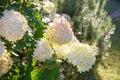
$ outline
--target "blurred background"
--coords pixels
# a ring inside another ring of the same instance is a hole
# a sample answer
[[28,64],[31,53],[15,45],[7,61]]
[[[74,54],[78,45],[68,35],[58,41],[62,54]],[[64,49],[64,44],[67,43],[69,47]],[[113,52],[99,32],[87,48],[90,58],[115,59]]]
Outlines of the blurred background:
[[[112,43],[112,45],[110,49],[110,54],[102,60],[101,61],[99,65],[97,65],[97,68],[93,70],[91,70],[88,72],[83,73],[79,74],[79,73],[74,74],[71,76],[67,74],[65,80],[93,80],[120,80],[120,0],[107,0],[105,7],[104,4],[103,2],[103,7],[104,5],[106,13],[110,18],[111,16],[112,22],[115,26],[116,28],[115,33],[111,36],[112,38],[111,37]],[[82,0],[74,0],[77,1],[78,5],[76,5],[74,6],[75,5],[73,4],[77,4],[72,0],[62,0],[61,2],[63,1],[64,2],[63,7],[62,7],[58,5],[58,10],[59,8],[58,12],[61,13],[65,13],[69,15],[71,16],[69,17],[73,17],[74,15],[77,15],[78,17],[74,17],[73,19],[73,20],[77,18],[78,18],[80,17],[76,14],[77,13],[81,10],[81,8],[80,4]],[[50,0],[53,1],[54,3],[58,0]],[[83,22],[79,21],[77,21],[81,23],[80,24]],[[73,5],[72,7],[71,5],[70,7],[70,4]],[[73,32],[77,32],[76,30]],[[78,22],[77,27],[79,24]],[[100,1],[105,1],[103,0],[102,0]],[[107,24],[106,27],[108,27]],[[69,69],[68,72],[70,72]],[[85,2],[87,3],[87,1]],[[66,5],[65,3],[66,1]],[[60,4],[59,2],[58,4]],[[85,5],[84,7],[86,7]],[[77,10],[78,8],[78,12]],[[82,16],[81,14],[80,16]],[[89,2],[90,0],[88,1]]]
[[106,5],[105,8],[105,9],[108,13],[108,14],[112,19],[113,24],[117,27],[116,28],[114,35],[112,37],[112,44],[110,52],[110,55],[102,62],[104,62],[104,66],[105,67],[101,66],[101,76],[102,74],[101,80],[120,80],[120,0],[108,0]]
[[[61,14],[63,13],[68,14],[73,22],[73,24],[72,25],[76,27],[73,27],[74,32],[76,32],[75,35],[81,29],[77,29],[80,28],[82,24],[82,26],[91,26],[91,22],[93,21],[89,21],[88,19],[92,20],[92,18],[96,17],[97,14],[97,20],[96,18],[93,22],[98,25],[99,27],[99,21],[96,21],[100,18],[103,27],[101,28],[105,29],[107,28],[109,32],[109,27],[110,27],[113,25],[111,24],[115,25],[116,29],[114,34],[111,36],[112,44],[112,45],[109,51],[110,53],[111,54],[107,54],[105,58],[100,58],[99,64],[97,64],[88,72],[81,73],[76,70],[78,69],[65,61],[61,63],[60,64],[59,69],[65,69],[59,75],[63,77],[65,79],[60,78],[59,80],[120,80],[120,0],[107,0],[107,3],[106,0],[82,0],[50,0],[50,1],[54,2],[57,7],[57,12]],[[42,16],[39,11],[35,12],[34,13],[33,5],[29,7],[25,5],[29,5],[30,4],[29,2],[23,3],[21,2],[24,1],[28,1],[26,0],[15,0],[17,2],[18,1],[18,3],[16,4],[12,3],[10,7],[8,8],[8,6],[3,6],[6,5],[7,5],[14,0],[0,0],[0,5],[4,5],[2,6],[0,7],[0,11],[1,11],[0,15],[2,15],[2,11],[7,8],[7,9],[12,8],[20,11],[24,14],[29,22],[29,26],[33,29],[35,25],[36,29],[36,31],[34,35],[35,36],[34,39],[37,40],[42,37],[43,31],[45,28],[45,26],[43,22],[41,21],[42,17]],[[22,60],[25,61],[28,59],[24,58],[26,59],[22,58],[27,55],[24,54],[21,54],[17,53],[20,55],[20,59],[15,58],[14,62],[19,64],[15,65],[13,65],[13,68],[8,72],[11,74],[10,71],[16,75],[15,78],[11,75],[10,77],[9,80],[33,80],[28,78],[30,78],[30,73],[33,69],[33,66],[29,65],[27,65],[28,71],[25,72],[24,68],[25,68],[22,64]],[[89,44],[92,44],[92,39],[94,42],[94,37],[92,37],[88,33],[92,34],[92,36],[94,36],[94,33],[89,33],[93,30],[86,29],[88,30],[86,32],[82,31],[85,33],[87,33],[87,34],[80,36],[81,35],[76,35],[79,40],[85,42]],[[24,51],[20,53],[24,53],[25,52],[23,48],[24,46],[25,45],[29,43],[30,44],[34,47],[35,42],[33,41],[28,41],[29,37],[29,36],[25,37],[16,44],[20,45],[15,49],[15,51],[18,49]],[[8,76],[9,78],[9,74],[7,74],[0,78],[0,80],[7,80],[6,76]],[[48,72],[50,77],[52,78],[51,75],[54,77],[56,77],[51,74],[52,73],[52,69],[50,74],[46,69],[46,73]],[[98,8],[97,9],[95,15],[93,13],[94,9],[96,9],[96,4]],[[95,1],[101,3],[101,4],[99,7],[96,3],[95,5]],[[32,61],[31,55],[27,54],[29,60],[30,59]],[[86,12],[83,8],[87,6],[89,7],[86,10]],[[101,47],[99,48],[104,47],[104,45],[100,46],[102,45],[97,45]],[[98,40],[98,43],[100,42],[101,36]],[[84,1],[82,2],[86,4],[81,5],[81,2]],[[106,17],[106,13],[110,18]],[[26,75],[28,75],[29,76],[25,79]],[[32,4],[32,1],[36,1],[34,0],[30,0]],[[85,16],[86,20],[83,20]],[[16,71],[14,71],[14,68],[16,68]],[[30,20],[32,17],[33,21]],[[24,71],[26,74],[23,75]],[[47,78],[43,80],[48,80]],[[82,11],[82,7],[83,9],[83,14]],[[40,0],[38,1],[42,1],[44,0]],[[8,44],[8,48],[9,50],[9,46]],[[19,69],[20,67],[20,71],[19,73]],[[6,3],[8,3],[7,4],[3,4]],[[105,9],[106,12],[104,12]],[[89,15],[92,14],[94,15]],[[83,24],[86,23],[88,24]],[[97,29],[96,32],[97,34]]]
[[[120,0],[107,0],[105,7],[105,11],[106,11],[108,16],[111,17],[112,21],[112,22],[115,26],[116,28],[115,32],[112,36],[111,41],[112,39],[112,45],[110,49],[110,53],[105,59],[104,58],[98,66],[97,64],[97,69],[94,69],[97,71],[91,70],[89,72],[81,73],[83,74],[76,73],[78,74],[72,74],[75,76],[69,76],[67,73],[66,77],[68,77],[64,80],[68,80],[69,77],[69,80],[120,80]],[[68,5],[71,3],[70,1],[73,1],[71,0],[63,0],[61,1],[66,1],[67,3],[68,4],[64,4],[64,7],[61,8],[61,6],[58,6],[59,10],[62,10],[57,12],[62,13],[64,13],[69,14],[72,18],[74,14],[75,16],[77,12],[75,14],[74,12],[80,9],[80,4],[78,8],[77,4],[76,6],[72,6],[71,8],[67,8],[71,6]],[[79,5],[80,2],[81,4],[81,0],[77,0]],[[73,4],[71,5],[74,5],[74,1]],[[50,0],[53,1],[54,1],[54,0]],[[68,3],[69,1],[70,3]],[[58,0],[55,0],[56,1]],[[70,9],[72,10],[69,10]],[[107,28],[107,25],[106,26]],[[68,71],[69,73],[69,70]]]

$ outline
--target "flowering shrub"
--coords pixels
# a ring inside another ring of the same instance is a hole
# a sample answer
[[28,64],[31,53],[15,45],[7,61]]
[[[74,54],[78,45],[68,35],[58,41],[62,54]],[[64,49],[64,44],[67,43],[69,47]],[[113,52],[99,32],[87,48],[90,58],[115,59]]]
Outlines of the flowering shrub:
[[[72,22],[76,27],[75,23],[76,23],[74,19],[73,23],[71,17],[66,14],[61,15],[57,13],[55,7],[54,3],[53,3],[49,1],[36,1],[38,0],[32,1],[33,0],[28,1],[28,2],[24,0],[16,1],[12,1],[8,0],[8,2],[0,6],[1,10],[0,27],[0,41],[1,39],[0,46],[0,79],[11,80],[62,80],[64,79],[63,74],[64,68],[62,65],[62,63],[73,65],[74,68],[80,73],[88,71],[93,67],[97,61],[96,58],[99,54],[102,54],[101,51],[106,51],[109,49],[110,45],[106,44],[109,42],[110,36],[110,35],[114,33],[114,29],[113,27],[109,29],[104,29],[107,34],[103,33],[105,32],[101,33],[102,30],[97,28],[96,30],[96,26],[95,22],[93,19],[84,17],[83,21],[91,21],[92,27],[92,29],[87,28],[87,32],[89,30],[89,35],[93,34],[91,32],[98,33],[99,36],[95,37],[95,40],[91,38],[91,42],[88,42],[90,41],[86,39],[86,33],[88,33],[83,31],[82,33],[80,25],[77,29],[81,35],[81,38],[77,37],[75,27],[72,27]],[[98,45],[99,40],[103,37],[104,35],[103,42],[100,43],[105,46],[103,49],[100,49],[102,45]],[[86,30],[86,25],[80,24],[83,25],[85,30]],[[82,12],[80,13],[82,13],[86,10],[82,10]],[[99,21],[97,17],[98,23]]]

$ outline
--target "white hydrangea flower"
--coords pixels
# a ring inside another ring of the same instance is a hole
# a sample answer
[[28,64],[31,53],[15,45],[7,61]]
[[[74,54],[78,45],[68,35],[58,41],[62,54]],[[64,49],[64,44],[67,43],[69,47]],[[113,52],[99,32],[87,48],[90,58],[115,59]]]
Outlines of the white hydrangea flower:
[[60,45],[55,46],[57,45],[53,45],[53,49],[54,48],[56,53],[58,57],[60,56],[62,58],[67,59],[68,62],[74,64],[72,65],[77,66],[78,70],[80,73],[83,72],[87,71],[92,68],[92,67],[95,63],[96,59],[95,56],[97,53],[99,51],[94,49],[98,49],[94,47],[96,46],[90,46],[87,44],[80,43],[79,40],[76,39],[76,37],[73,37],[72,41],[66,44]]
[[51,21],[49,17],[43,17],[42,20],[44,23],[47,23]]
[[7,49],[6,51],[4,44],[3,46],[2,42],[0,42],[0,58],[1,58],[3,54],[7,52]]
[[34,58],[39,61],[44,61],[44,60],[49,58],[52,57],[53,53],[54,53],[49,43],[47,43],[49,42],[44,39],[41,39],[37,44],[37,45],[33,54],[33,58]]
[[54,50],[58,58],[66,59],[65,55],[66,56],[67,55],[66,50],[70,50],[69,49],[68,45],[65,44],[61,45],[56,44],[52,44]]
[[12,60],[9,55],[9,54],[6,53],[5,55],[4,53],[0,59],[0,77],[6,73],[7,73],[9,69],[12,64]]
[[92,47],[87,44],[81,43],[78,41],[74,42],[73,42],[68,45],[70,47],[69,51],[68,49],[66,53],[67,53],[69,54],[65,57],[68,59],[68,62],[73,64],[73,65],[78,67],[78,71],[81,72],[79,73],[87,71],[92,68],[93,65],[95,64],[96,58],[95,59],[96,52],[93,51],[96,51],[92,49]]
[[50,13],[54,11],[55,7],[54,3],[53,3],[49,1],[43,1],[43,9],[48,13]]
[[68,46],[74,42],[78,41],[79,42],[76,38],[77,37],[73,36],[71,41],[69,43],[60,45],[58,44],[52,44],[52,46],[58,58],[61,58],[66,59],[66,57],[69,53],[67,52],[70,51],[70,46]]
[[53,22],[49,23],[49,27],[46,29],[45,34],[45,35],[51,43],[60,44],[62,44],[67,43],[71,41],[73,36],[73,33],[70,23],[68,22],[67,21],[64,17],[59,17],[61,18],[58,17],[56,18],[55,18]]
[[12,41],[16,41],[22,38],[27,29],[28,25],[27,26],[27,21],[23,15],[16,11],[14,11],[13,9],[9,11],[7,10],[6,9],[3,13],[3,16],[0,20],[0,36],[2,36],[6,38],[7,40]]

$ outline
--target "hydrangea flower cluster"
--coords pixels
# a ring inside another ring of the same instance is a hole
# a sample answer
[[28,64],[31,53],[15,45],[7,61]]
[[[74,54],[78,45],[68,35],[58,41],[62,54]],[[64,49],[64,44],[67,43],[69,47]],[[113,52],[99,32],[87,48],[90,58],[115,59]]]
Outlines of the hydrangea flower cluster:
[[43,39],[41,39],[37,44],[37,45],[33,54],[33,58],[34,58],[39,61],[43,61],[48,58],[53,56],[51,55],[54,53],[50,45],[47,40]]
[[[0,20],[0,36],[5,37],[5,39],[9,40],[7,41],[12,41],[14,42],[21,39],[26,31],[28,26],[27,23],[27,21],[24,16],[20,13],[12,9],[13,10],[5,10],[3,13],[3,15]],[[12,64],[12,59],[11,59],[9,54],[8,54],[6,49],[5,48],[5,47],[1,41],[0,42],[0,77],[4,74],[8,72],[9,69]]]
[[89,68],[90,70],[95,63],[96,59],[95,57],[96,53],[96,51],[95,53],[91,46],[87,44],[81,43],[79,41],[76,40],[72,41],[69,45],[68,43],[69,49],[69,51],[68,49],[66,53],[69,55],[65,56],[68,60],[68,62],[73,64],[73,65],[78,67],[78,71],[81,72],[89,71]]
[[60,44],[62,44],[67,43],[71,41],[73,36],[73,33],[70,23],[68,22],[67,21],[64,17],[59,17],[61,18],[56,18],[52,21],[54,22],[49,23],[49,27],[45,30],[45,35],[51,43]]
[[0,77],[4,74],[8,72],[9,69],[12,64],[12,60],[9,55],[10,54],[5,53],[7,54],[3,54],[3,55],[0,59]]
[[27,20],[25,19],[23,15],[16,11],[12,9],[13,10],[7,11],[9,10],[5,10],[3,13],[3,17],[1,17],[0,22],[0,35],[6,38],[7,40],[12,41],[16,41],[21,39],[26,31],[28,26],[27,24]]
[[54,4],[52,2],[48,1],[44,1],[43,4],[43,8],[45,11],[45,12],[49,13],[53,12],[53,11],[55,8]]
[[[96,46],[91,46],[87,44],[81,43],[77,39],[76,37],[75,37],[70,24],[64,17],[58,16],[60,17],[55,17],[53,21],[54,22],[49,23],[49,25],[47,29],[45,31],[45,35],[44,33],[45,39],[40,40],[37,44],[37,48],[36,46],[33,56],[36,60],[40,61],[44,61],[46,59],[51,57],[53,53],[52,48],[55,52],[58,58],[61,58],[66,60],[70,63],[71,63],[75,66],[77,66],[79,72],[84,72],[89,70],[95,63],[96,59],[95,57],[97,53],[97,48],[94,47]],[[50,43],[52,46],[52,47],[51,49]]]
[[71,47],[69,46],[75,42],[78,43],[76,42],[80,43],[79,42],[76,38],[77,37],[73,36],[72,40],[68,43],[60,45],[56,44],[54,44],[52,43],[53,48],[55,51],[56,55],[60,58],[62,58],[66,60],[68,55],[69,55],[69,51],[72,51],[70,49]]
[[7,49],[6,51],[4,44],[3,46],[2,42],[0,42],[0,77],[4,74],[8,72],[9,68],[12,64],[12,61],[8,53],[7,54]]
[[3,46],[2,42],[0,42],[0,58],[1,58],[3,54],[7,52],[7,49],[6,51],[4,44]]
[[66,44],[60,45],[62,46],[58,45],[53,45],[53,49],[54,48],[57,55],[58,56],[61,58],[67,59],[67,61],[75,66],[77,66],[78,70],[80,73],[83,72],[87,71],[92,68],[92,67],[95,63],[96,59],[95,57],[98,51],[98,49],[89,45],[88,44],[80,43],[79,40],[78,40],[74,37],[73,36],[73,40],[70,42]]

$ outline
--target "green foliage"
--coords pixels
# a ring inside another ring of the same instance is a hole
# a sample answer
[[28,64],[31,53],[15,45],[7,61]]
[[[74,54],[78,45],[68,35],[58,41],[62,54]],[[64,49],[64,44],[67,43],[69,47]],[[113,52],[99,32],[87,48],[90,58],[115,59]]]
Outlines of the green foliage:
[[[31,4],[34,2],[30,1],[20,0],[13,1],[15,0],[0,0],[0,16],[2,16],[2,12],[6,9],[8,10],[13,9],[22,13],[26,18],[28,22],[29,27],[34,31],[33,34],[33,36],[29,35],[29,32],[26,32],[22,39],[14,43],[8,41],[1,37],[1,39],[4,43],[5,42],[7,49],[11,54],[11,56],[13,59],[13,66],[12,64],[11,68],[7,74],[3,75],[0,79],[3,80],[30,80],[31,72],[36,63],[32,58],[32,56],[36,43],[36,41],[43,37],[43,32],[46,27],[44,23],[42,22],[42,18],[41,13],[37,10],[35,10],[33,5]],[[14,54],[12,54],[12,51],[16,53]]]
[[[41,78],[43,71],[40,69],[35,69],[31,72],[31,76],[32,80],[41,80]],[[29,80],[30,80],[30,79],[29,78]]]
[[55,68],[49,70],[45,69],[47,70],[42,70],[38,68],[39,69],[34,69],[31,73],[31,79],[27,79],[30,80],[58,80],[59,78],[59,69],[57,67],[53,67]]
[[59,70],[57,67],[52,68],[54,69],[48,70],[44,70],[44,72],[42,76],[41,80],[58,80],[59,78],[59,73],[60,75]]
[[77,13],[78,15],[78,13],[81,9],[81,0],[50,0],[52,1],[56,4],[57,8],[57,11],[62,14],[63,12],[63,14],[67,14],[71,17],[75,16]]
[[[111,45],[111,40],[106,36],[111,36],[112,33],[113,35],[115,28],[115,27],[111,22],[111,17],[110,19],[107,15],[107,13],[104,9],[105,3],[106,5],[106,0],[100,0],[102,1],[96,0],[81,0],[83,1],[76,0],[76,6],[78,1],[82,4],[80,5],[79,6],[76,10],[75,10],[77,14],[74,14],[74,16],[72,16],[73,22],[74,23],[73,26],[74,31],[78,39],[82,42],[83,42],[87,43],[91,45],[93,44],[97,44],[97,45],[100,49],[101,52],[100,53],[99,57],[105,56],[105,54],[108,54],[109,48],[110,43]],[[68,4],[72,7],[73,5],[72,4]],[[66,11],[64,10],[66,9],[62,8],[63,11]],[[77,34],[80,32],[82,34]],[[64,4],[66,4],[65,2]],[[70,8],[72,9],[74,8]],[[80,7],[82,8],[79,8]],[[66,13],[67,15],[67,12]]]

